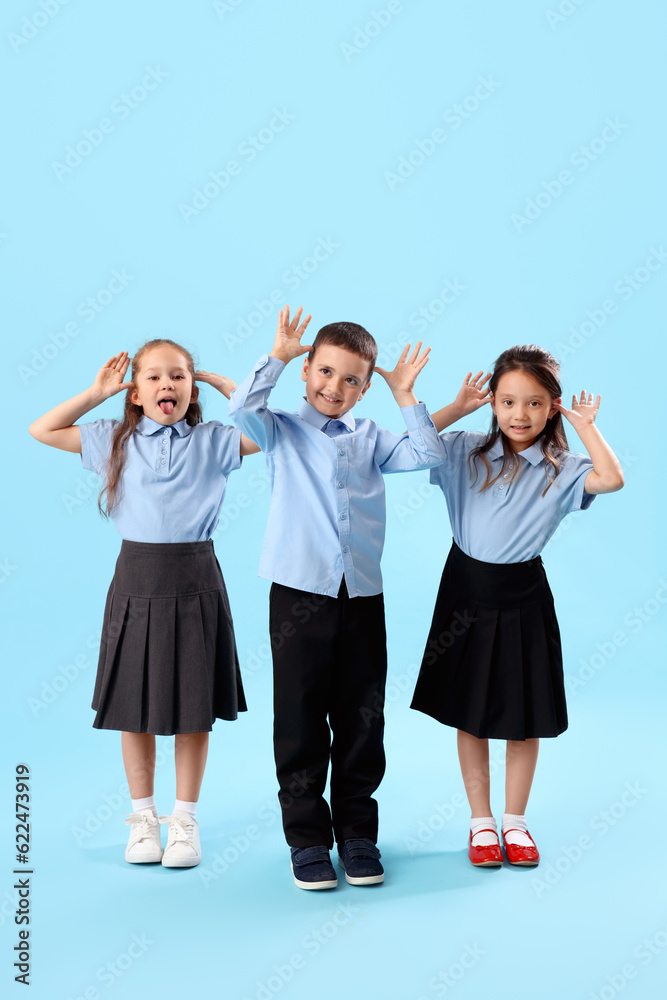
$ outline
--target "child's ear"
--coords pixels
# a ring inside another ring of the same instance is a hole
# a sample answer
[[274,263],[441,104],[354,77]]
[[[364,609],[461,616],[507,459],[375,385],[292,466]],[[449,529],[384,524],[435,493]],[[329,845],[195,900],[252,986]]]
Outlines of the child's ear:
[[492,410],[495,415],[496,413],[496,407],[494,395],[493,393],[490,393],[490,405]]
[[306,357],[303,363],[302,372],[302,381],[306,382],[307,380],[309,368],[309,361],[307,357]]
[[371,384],[371,380],[369,379],[367,383],[361,391],[359,396],[358,398],[358,402],[364,396],[366,392],[369,388]]
[[191,396],[190,402],[193,403],[198,400],[199,392],[199,387],[193,383],[192,391]]
[[138,402],[137,395],[138,397],[138,389],[132,389],[129,394],[130,402],[138,406],[142,405]]
[[562,404],[561,396],[552,401],[552,405],[549,412],[548,419],[550,419],[554,416],[560,412],[553,404],[554,403]]

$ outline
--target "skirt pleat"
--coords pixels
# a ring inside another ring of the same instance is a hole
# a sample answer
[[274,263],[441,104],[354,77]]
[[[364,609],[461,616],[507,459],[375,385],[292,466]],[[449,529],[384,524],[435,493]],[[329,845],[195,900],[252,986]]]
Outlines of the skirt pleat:
[[551,593],[540,556],[523,563],[491,564],[470,558],[454,542],[443,571],[434,614],[411,707],[427,714],[445,724],[479,737],[519,740],[555,736],[567,729],[567,719],[560,636]]
[[212,541],[188,543],[142,543],[123,541],[106,602],[99,659],[92,704],[97,713],[92,726],[98,728],[164,735],[210,731],[216,718],[231,720],[246,709],[229,602]]

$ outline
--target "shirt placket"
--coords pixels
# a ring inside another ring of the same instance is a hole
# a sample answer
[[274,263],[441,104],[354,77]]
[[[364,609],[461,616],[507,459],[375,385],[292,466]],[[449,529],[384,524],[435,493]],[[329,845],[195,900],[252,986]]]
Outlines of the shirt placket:
[[498,502],[505,502],[508,500],[511,489],[510,480],[514,470],[514,465],[510,465],[507,472],[503,474],[500,480],[494,485],[494,499]]
[[171,429],[166,427],[158,436],[159,437],[158,452],[156,462],[156,472],[163,475],[168,474],[170,467],[170,451]]
[[349,468],[349,458],[346,444],[341,436],[333,440],[336,448],[336,461],[335,479],[337,508],[338,530],[344,570],[347,576],[351,576],[352,568],[352,562],[350,540],[350,516],[348,484]]

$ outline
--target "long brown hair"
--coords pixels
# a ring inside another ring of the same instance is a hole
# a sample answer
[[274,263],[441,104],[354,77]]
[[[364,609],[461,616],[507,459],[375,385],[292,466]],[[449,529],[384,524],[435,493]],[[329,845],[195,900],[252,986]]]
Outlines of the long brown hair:
[[[126,391],[123,417],[113,435],[108,471],[105,484],[98,497],[98,507],[102,515],[107,518],[118,505],[122,497],[122,474],[125,461],[125,443],[136,428],[143,415],[143,408],[130,400],[135,386]],[[154,339],[145,343],[137,350],[132,359],[131,378],[133,383],[139,373],[144,355],[152,349],[162,346],[170,346],[179,351],[187,361],[187,367],[192,378],[193,388],[195,384],[195,360],[188,350],[170,339]],[[185,415],[186,422],[191,426],[202,422],[202,410],[199,401],[190,402]]]
[[[560,370],[559,362],[546,350],[536,345],[517,345],[505,351],[496,360],[489,387],[495,398],[499,381],[504,374],[514,371],[521,371],[538,382],[548,393],[552,401],[562,395],[559,378]],[[475,466],[474,486],[478,479],[477,458],[481,458],[486,470],[486,477],[478,492],[483,492],[513,467],[510,483],[515,479],[519,472],[520,465],[504,433],[500,430],[495,412],[493,413],[492,424],[484,442],[469,453],[468,460],[469,471],[472,475],[472,462]],[[546,494],[560,470],[559,454],[568,450],[568,446],[561,413],[557,412],[554,416],[549,418],[538,440],[547,463],[546,476],[548,481],[542,496]],[[498,474],[490,481],[491,467],[486,454],[495,443],[500,435],[503,447],[503,464]],[[549,465],[553,472],[553,477],[549,471]]]

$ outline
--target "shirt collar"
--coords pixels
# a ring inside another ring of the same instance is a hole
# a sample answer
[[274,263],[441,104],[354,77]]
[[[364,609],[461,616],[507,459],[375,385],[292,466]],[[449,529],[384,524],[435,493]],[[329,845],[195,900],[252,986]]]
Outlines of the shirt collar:
[[[516,453],[520,457],[525,458],[533,467],[538,465],[545,459],[539,439],[528,448]],[[486,453],[489,458],[493,460],[501,459],[504,453],[502,439],[500,435]]]
[[349,410],[337,418],[330,418],[320,412],[304,397],[303,401],[300,405],[299,410],[299,416],[307,422],[321,430],[329,423],[332,419],[343,424],[350,431],[354,431],[357,423]]
[[185,437],[191,433],[192,426],[187,423],[185,418],[172,425],[164,425],[155,421],[144,414],[138,424],[136,430],[144,436],[150,436],[159,432],[162,432],[170,427],[181,437]]

